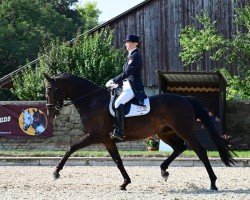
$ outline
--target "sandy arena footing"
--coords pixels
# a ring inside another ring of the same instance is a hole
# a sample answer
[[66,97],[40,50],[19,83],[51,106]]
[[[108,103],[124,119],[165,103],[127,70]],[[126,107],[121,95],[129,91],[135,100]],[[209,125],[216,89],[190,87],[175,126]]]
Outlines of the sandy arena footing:
[[61,172],[61,178],[55,181],[51,180],[54,167],[44,166],[0,166],[0,192],[1,200],[10,200],[14,199],[21,200],[25,199],[32,200],[36,199],[40,200],[81,200],[85,199],[108,200],[123,200],[127,199],[132,200],[158,199],[175,200],[199,200],[203,199],[229,200],[233,199],[238,200],[246,200],[250,199],[250,167],[213,167],[214,171],[217,176],[217,186],[220,191],[209,191],[210,183],[205,167],[170,167],[169,170],[170,175],[167,183],[161,178],[159,166],[124,166],[130,176],[132,183],[127,186],[127,191],[119,191],[119,185],[124,181],[118,169],[114,166],[66,166]]

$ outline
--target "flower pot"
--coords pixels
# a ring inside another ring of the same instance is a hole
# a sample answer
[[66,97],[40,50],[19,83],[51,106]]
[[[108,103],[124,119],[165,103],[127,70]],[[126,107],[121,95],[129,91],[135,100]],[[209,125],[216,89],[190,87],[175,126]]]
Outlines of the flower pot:
[[158,151],[158,148],[156,147],[147,147],[148,151]]

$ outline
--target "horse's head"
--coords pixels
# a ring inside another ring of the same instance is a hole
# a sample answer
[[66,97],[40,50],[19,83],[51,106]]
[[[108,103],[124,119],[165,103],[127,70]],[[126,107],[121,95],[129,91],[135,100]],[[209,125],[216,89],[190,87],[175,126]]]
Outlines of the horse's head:
[[[87,106],[87,105],[91,104],[90,101],[98,95],[101,93],[97,93],[102,91],[106,92],[104,89],[98,86],[92,82],[82,77],[65,73],[62,74],[57,76],[53,78],[52,78],[46,74],[44,74],[44,76],[46,80],[46,86],[47,112],[48,116],[54,118],[59,115],[59,111],[63,106],[72,104],[77,105],[75,104],[81,105],[81,107]],[[69,99],[71,100],[70,104],[63,104],[63,100],[67,100],[65,99]]]
[[33,109],[33,122],[37,123],[40,122],[41,118],[41,114],[37,108],[37,110]]
[[30,126],[33,122],[33,117],[31,113],[28,111],[30,110],[26,111],[28,110],[24,110],[23,113],[23,128],[26,132]]
[[45,86],[46,88],[46,94],[45,94],[47,102],[46,106],[47,108],[47,113],[48,117],[50,117],[54,118],[59,115],[59,112],[63,105],[64,95],[63,97],[62,89],[58,87],[56,79],[54,78],[49,77],[48,75],[44,73],[44,76],[46,80]]

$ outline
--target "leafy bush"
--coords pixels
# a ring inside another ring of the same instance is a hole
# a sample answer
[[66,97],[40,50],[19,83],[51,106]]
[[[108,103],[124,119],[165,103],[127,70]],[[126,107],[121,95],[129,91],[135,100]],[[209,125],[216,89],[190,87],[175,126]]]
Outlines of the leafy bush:
[[247,99],[245,100],[250,99],[250,93],[249,95],[250,87],[250,78],[249,80],[250,75],[250,73],[249,75],[250,70],[248,70],[247,80],[245,85],[243,81],[242,81],[240,76],[232,75],[225,69],[221,69],[220,71],[224,74],[229,82],[229,87],[227,87],[227,99],[230,100],[235,99],[233,100]]
[[121,72],[124,61],[124,51],[115,49],[116,48],[111,47],[112,42],[113,38],[113,32],[109,32],[108,30],[104,30],[99,33],[92,36],[85,35],[82,42],[77,45],[75,49],[74,58],[76,66],[76,70],[75,72],[96,83],[99,85],[103,85],[110,79],[117,75]]
[[43,76],[44,68],[37,68],[37,70],[32,69],[32,66],[28,66],[23,72],[22,76],[18,76],[18,75],[14,77],[13,82],[14,88],[12,88],[12,92],[16,95],[17,95],[20,100],[40,100],[44,99],[45,90],[43,80]]
[[153,137],[148,137],[150,138],[146,138],[144,141],[147,147],[152,147],[159,148],[159,140],[154,139]]
[[[199,70],[200,59],[203,59],[204,55],[211,55],[210,58],[211,60],[216,61],[221,65],[219,68],[215,69],[216,71],[222,69],[228,79],[230,84],[227,95],[227,99],[250,99],[250,67],[249,69],[250,61],[250,6],[245,7],[237,10],[237,17],[236,22],[238,26],[238,29],[243,31],[238,31],[233,37],[228,39],[218,33],[215,27],[216,22],[212,22],[206,13],[204,13],[196,19],[202,24],[203,28],[199,30],[193,26],[189,26],[185,28],[181,31],[180,38],[180,42],[182,49],[180,56],[186,67],[193,64],[197,65]],[[236,66],[238,71],[236,75],[233,76],[225,69],[229,66]]]
[[121,72],[124,59],[124,51],[116,49],[112,46],[113,32],[107,29],[93,35],[88,35],[86,34],[79,38],[70,45],[68,43],[55,40],[50,46],[45,48],[39,55],[39,61],[35,72],[30,65],[21,77],[17,76],[14,79],[14,87],[13,92],[22,100],[40,100],[44,99],[44,86],[42,73],[46,72],[52,75],[56,75],[65,72],[85,77],[99,85],[104,85],[106,81],[112,78],[116,75]]
[[205,52],[217,49],[221,46],[224,45],[224,40],[223,36],[217,33],[215,26],[215,22],[212,22],[206,13],[205,13],[197,18],[199,22],[203,25],[203,29],[199,30],[193,26],[189,26],[185,28],[181,31],[180,39],[180,43],[182,47],[182,51],[180,52],[180,56],[183,62],[184,62],[184,66],[187,66],[191,64],[195,64],[199,65],[199,61],[202,59]]

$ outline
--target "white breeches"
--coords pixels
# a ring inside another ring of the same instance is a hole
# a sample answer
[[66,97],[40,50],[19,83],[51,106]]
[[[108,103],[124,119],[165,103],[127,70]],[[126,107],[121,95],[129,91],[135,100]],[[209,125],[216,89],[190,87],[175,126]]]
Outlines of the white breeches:
[[127,80],[123,82],[123,85],[122,92],[116,100],[115,103],[115,109],[119,107],[122,103],[123,105],[129,101],[133,98],[135,97],[133,90],[131,88],[129,81],[128,82]]

